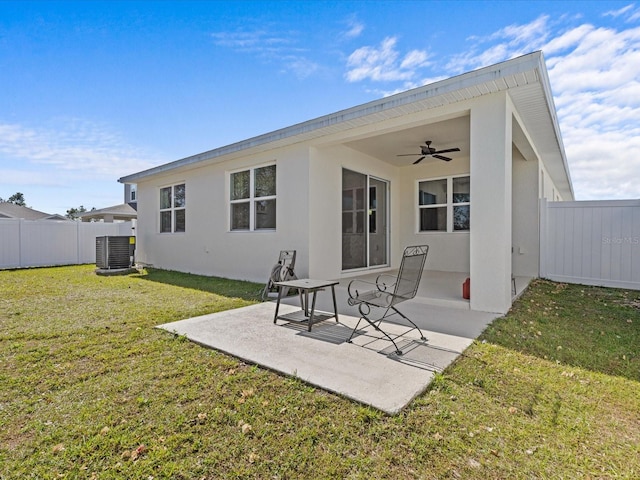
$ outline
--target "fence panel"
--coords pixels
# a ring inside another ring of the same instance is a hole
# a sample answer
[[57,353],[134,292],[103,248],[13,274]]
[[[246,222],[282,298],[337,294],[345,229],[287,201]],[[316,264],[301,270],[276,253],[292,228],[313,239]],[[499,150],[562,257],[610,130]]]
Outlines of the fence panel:
[[540,221],[541,242],[540,271],[543,278],[564,282],[634,289],[640,290],[640,201],[633,200],[617,201],[546,202],[542,199]]
[[100,236],[133,235],[133,222],[113,223],[91,223],[44,220],[32,221],[20,219],[0,219],[0,269],[95,263],[95,237]]

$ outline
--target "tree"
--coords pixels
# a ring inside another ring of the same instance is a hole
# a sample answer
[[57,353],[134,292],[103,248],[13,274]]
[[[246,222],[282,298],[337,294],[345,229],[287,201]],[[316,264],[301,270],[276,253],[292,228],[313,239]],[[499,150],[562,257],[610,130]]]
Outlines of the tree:
[[81,205],[81,207],[68,209],[65,216],[70,219],[72,220],[76,220],[79,218],[79,214],[83,213],[87,211],[85,207]]
[[25,201],[24,194],[20,192],[16,193],[5,200],[5,199],[0,198],[0,202],[6,202],[14,204],[20,206],[25,206],[26,208],[26,203]]

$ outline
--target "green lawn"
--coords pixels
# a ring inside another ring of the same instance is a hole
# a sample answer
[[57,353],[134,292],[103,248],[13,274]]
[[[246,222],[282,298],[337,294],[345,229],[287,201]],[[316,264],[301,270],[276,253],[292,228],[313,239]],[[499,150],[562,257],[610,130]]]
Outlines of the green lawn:
[[48,478],[189,479],[251,478],[266,479],[352,478],[373,479],[454,478],[471,479],[516,478],[640,478],[640,293],[536,281],[505,318],[497,320],[454,366],[437,376],[431,388],[399,415],[391,416],[188,342],[153,326],[189,317],[255,303],[262,285],[153,270],[123,277],[96,277],[92,265],[0,272],[0,479]]

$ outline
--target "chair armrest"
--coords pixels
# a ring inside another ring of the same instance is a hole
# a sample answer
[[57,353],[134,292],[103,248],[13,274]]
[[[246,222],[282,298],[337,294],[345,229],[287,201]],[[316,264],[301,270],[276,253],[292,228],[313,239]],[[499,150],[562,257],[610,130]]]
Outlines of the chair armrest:
[[350,282],[348,285],[349,304],[353,300],[357,300],[357,297],[362,293],[366,291],[371,290],[377,287],[377,284],[365,280],[355,279]]
[[385,292],[388,290],[393,290],[397,281],[397,277],[395,275],[385,274],[380,274],[376,279],[376,286],[380,291]]

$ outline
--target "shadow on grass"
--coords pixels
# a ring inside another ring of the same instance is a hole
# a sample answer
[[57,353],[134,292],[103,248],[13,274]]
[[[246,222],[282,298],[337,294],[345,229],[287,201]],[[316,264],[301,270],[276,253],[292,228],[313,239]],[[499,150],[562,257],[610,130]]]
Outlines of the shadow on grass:
[[252,282],[184,273],[175,271],[147,268],[143,274],[136,274],[132,275],[143,280],[197,290],[232,298],[238,298],[249,301],[261,301],[260,297],[264,286],[260,284]]
[[626,378],[640,382],[640,291],[565,284],[539,280],[533,282],[525,293],[515,304],[507,315],[494,321],[479,338],[523,353],[559,363]]

